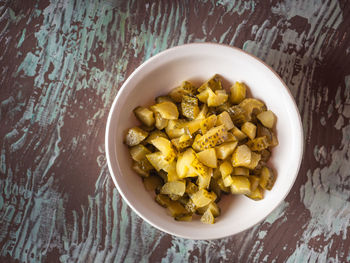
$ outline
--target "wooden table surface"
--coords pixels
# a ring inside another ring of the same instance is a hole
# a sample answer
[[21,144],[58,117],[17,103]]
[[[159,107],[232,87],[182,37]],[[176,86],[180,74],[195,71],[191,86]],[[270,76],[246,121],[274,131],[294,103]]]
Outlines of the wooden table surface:
[[[332,1],[316,0],[263,0],[177,1],[57,0],[2,0],[0,4],[0,262],[350,262],[350,2],[345,0]],[[122,84],[135,68],[150,57],[167,48],[186,43],[205,41],[223,43],[240,48],[260,58],[277,71],[287,84],[297,103],[303,122],[305,137],[305,153],[300,171],[294,186],[284,202],[257,226],[235,236],[215,241],[196,241],[173,237],[152,227],[137,216],[122,199],[112,182],[106,163],[104,144],[105,125],[110,106]]]

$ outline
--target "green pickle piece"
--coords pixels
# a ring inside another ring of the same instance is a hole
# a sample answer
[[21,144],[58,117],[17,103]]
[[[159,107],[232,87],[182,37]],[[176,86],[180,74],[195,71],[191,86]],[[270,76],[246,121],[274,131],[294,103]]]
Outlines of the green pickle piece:
[[171,181],[173,182],[169,182],[165,183],[161,189],[161,194],[165,194],[169,195],[172,194],[180,196],[183,196],[184,192],[185,194],[186,185],[185,181]]
[[143,181],[145,187],[147,191],[153,191],[157,189],[158,187],[162,186],[163,182],[163,181],[160,177],[155,175],[151,175],[151,176],[144,178]]
[[195,139],[194,143],[193,143],[192,147],[201,151],[211,148],[212,148],[224,142],[227,136],[227,131],[224,125],[219,125],[221,126],[211,128],[211,129],[197,140]]
[[235,82],[235,83],[230,89],[231,92],[230,97],[230,101],[234,104],[238,104],[245,99],[246,95],[247,86],[243,83],[239,82]]
[[253,151],[259,151],[259,152],[264,150],[268,148],[269,146],[269,144],[266,136],[261,136],[263,137],[258,137],[247,142],[247,146]]
[[140,106],[136,108],[135,107],[134,112],[135,116],[145,125],[149,127],[153,126],[155,123],[154,113],[152,111],[145,107]]
[[204,83],[198,88],[198,92],[201,92],[207,89],[208,88],[212,90],[212,91],[221,90],[222,88],[221,80],[219,75],[216,74]]
[[195,95],[197,92],[197,90],[195,86],[191,83],[187,81],[183,81],[185,82],[182,82],[181,86],[178,87],[173,89],[169,94],[170,98],[176,102],[180,103],[181,102],[184,95]]
[[232,184],[230,185],[230,189],[232,194],[250,194],[251,192],[250,186],[251,187],[250,181],[247,177],[243,176],[232,176]]
[[138,127],[134,127],[130,129],[127,132],[126,136],[125,141],[128,146],[134,146],[139,144],[148,136],[148,132],[145,131]]
[[200,111],[198,105],[198,99],[195,97],[193,97],[185,95],[186,96],[183,96],[181,104],[181,109],[182,115],[192,120],[196,118],[198,115]]
[[271,169],[267,167],[263,167],[261,171],[260,178],[260,186],[264,189],[271,190],[273,187],[276,180],[276,177],[272,170],[273,169]]
[[200,220],[201,220],[202,223],[209,224],[214,224],[215,220],[214,215],[213,215],[211,210],[208,208],[202,216]]

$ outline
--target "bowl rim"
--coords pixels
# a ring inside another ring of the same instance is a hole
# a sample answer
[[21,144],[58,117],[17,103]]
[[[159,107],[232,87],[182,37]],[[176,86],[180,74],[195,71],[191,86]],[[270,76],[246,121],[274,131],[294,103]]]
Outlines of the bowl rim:
[[[145,221],[157,229],[174,236],[194,240],[212,240],[224,238],[241,233],[257,225],[267,218],[286,198],[294,185],[299,172],[304,154],[304,135],[302,122],[299,110],[292,94],[288,87],[280,76],[276,73],[274,69],[259,58],[238,47],[232,46],[226,44],[211,42],[195,42],[193,43],[188,43],[172,47],[164,50],[144,61],[133,71],[123,83],[117,93],[109,110],[105,133],[105,151],[109,173],[119,193],[127,204],[135,213]],[[137,210],[129,201],[123,191],[119,186],[117,179],[113,172],[109,152],[110,152],[109,143],[109,132],[113,113],[121,95],[126,88],[133,77],[146,66],[162,56],[166,56],[169,52],[173,52],[178,49],[193,46],[210,46],[208,45],[230,48],[249,56],[264,66],[277,77],[286,91],[294,107],[293,109],[297,115],[298,122],[296,134],[298,135],[297,141],[299,142],[299,147],[298,145],[299,153],[297,163],[297,168],[292,182],[281,199],[269,213],[254,224],[244,228],[234,233],[224,233],[223,235],[202,239],[204,238],[198,238],[180,234],[168,230],[150,221]]]

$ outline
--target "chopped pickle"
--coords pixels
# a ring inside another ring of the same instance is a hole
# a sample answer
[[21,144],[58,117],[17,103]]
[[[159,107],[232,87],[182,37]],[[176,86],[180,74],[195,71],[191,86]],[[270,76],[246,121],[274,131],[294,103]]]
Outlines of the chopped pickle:
[[230,187],[232,185],[233,181],[232,177],[229,175],[224,178],[223,179],[223,183],[225,187]]
[[204,103],[201,107],[199,114],[197,115],[196,120],[204,119],[206,117],[208,110],[208,106],[205,104]]
[[[213,178],[217,179],[222,177],[221,174],[221,173],[219,168],[214,168],[213,171]],[[221,166],[221,163],[220,164]]]
[[247,136],[239,129],[237,127],[233,127],[232,131],[231,131],[234,136],[235,136],[238,141],[244,140]]
[[146,158],[146,155],[151,153],[146,147],[141,144],[139,144],[130,148],[130,154],[133,160],[136,160],[134,161],[139,162]]
[[261,136],[263,137],[258,137],[254,139],[247,142],[247,146],[253,151],[259,151],[259,152],[264,150],[268,148],[269,146],[269,144],[266,136]]
[[155,112],[158,112],[161,116],[162,118],[170,120],[173,119],[178,119],[179,113],[177,107],[173,102],[165,101],[166,102],[159,103],[152,106],[151,105],[151,109]]
[[187,81],[185,81],[180,85],[182,86],[173,89],[169,94],[170,98],[179,103],[181,102],[184,95],[195,95],[196,91],[197,93],[197,88],[191,83]]
[[[209,95],[210,90],[211,89],[207,88],[206,89],[202,91],[198,94],[196,95],[200,102],[207,103],[207,102]],[[211,93],[213,93],[212,90]]]
[[240,126],[247,121],[248,121],[248,118],[246,117],[246,113],[244,109],[242,109],[239,105],[235,105],[235,106],[230,107],[228,111],[227,111],[229,114],[234,125]]
[[160,169],[166,170],[169,165],[169,162],[166,161],[164,155],[161,153],[163,152],[153,152],[155,153],[147,154],[146,157],[147,159],[157,171],[162,170]]
[[251,176],[249,177],[251,188],[251,190],[252,192],[256,190],[256,189],[259,185],[260,181],[260,178],[257,176]]
[[189,134],[188,128],[184,127],[185,122],[182,122],[178,120],[169,120],[169,122],[166,128],[165,129],[166,133],[170,139],[177,138],[184,134]]
[[191,136],[186,134],[184,134],[179,137],[171,140],[172,143],[178,151],[180,151],[192,145],[193,144],[193,140]]
[[199,190],[198,186],[190,181],[187,181],[186,188],[185,192],[190,196],[195,193]]
[[170,163],[165,167],[164,168],[164,169],[167,173],[167,181],[169,182],[176,181],[180,179],[178,175],[177,176],[176,167],[176,162],[174,161]]
[[215,92],[210,89],[211,88],[206,88],[206,89],[200,92],[197,96],[197,97],[201,102],[205,103],[210,107],[215,107],[219,106],[223,104],[227,101],[228,97],[228,96],[225,90],[216,90]]
[[260,152],[261,156],[261,161],[266,162],[268,161],[271,155],[271,153],[268,149],[264,149],[266,150],[263,150]]
[[245,167],[234,167],[233,170],[233,175],[238,175],[249,176],[249,169]]
[[256,99],[250,98],[245,98],[239,105],[239,107],[243,109],[245,113],[248,122],[249,121],[252,119],[252,115],[255,114],[255,115],[260,113],[266,110],[266,108],[265,104],[261,101]]
[[235,83],[230,89],[231,93],[230,95],[230,99],[231,103],[235,104],[239,104],[244,98],[245,100],[247,87],[244,83],[239,82],[235,82]]
[[210,130],[210,129],[214,127],[217,121],[217,116],[213,114],[214,115],[212,115],[205,119],[201,121],[200,126],[202,134],[204,134]]
[[161,151],[164,157],[164,160],[168,162],[172,162],[175,158],[176,157],[176,153],[170,141],[167,139],[163,137],[158,137],[154,139],[150,142],[160,151]]
[[220,114],[224,112],[228,112],[229,108],[231,107],[231,103],[227,100],[227,101],[220,105],[216,107],[215,108],[215,112],[218,114]]
[[219,168],[222,176],[222,178],[224,178],[228,176],[232,173],[233,169],[233,168],[230,162],[228,161],[224,161],[220,166]]
[[210,130],[197,140],[196,141],[196,137],[192,146],[195,149],[204,150],[206,149],[215,147],[215,146],[224,142],[227,136],[227,131],[224,126],[225,125],[219,125],[221,126],[211,128]]
[[221,81],[219,75],[215,74],[214,76],[204,83],[198,88],[198,92],[201,92],[207,89],[208,88],[213,91],[220,90],[222,89]]
[[209,209],[207,209],[200,219],[201,221],[202,222],[206,224],[214,224],[215,220],[214,216],[213,215],[211,210]]
[[256,127],[253,123],[249,122],[245,122],[242,126],[241,128],[242,132],[244,132],[252,141],[255,138],[256,134]]
[[185,192],[186,186],[186,182],[184,181],[172,181],[174,182],[169,182],[165,183],[161,189],[161,194],[168,194],[166,195],[172,194],[182,196]]
[[144,178],[143,182],[145,187],[147,191],[153,191],[157,189],[159,187],[163,185],[163,181],[159,176],[151,175],[151,176]]
[[196,119],[185,123],[183,126],[186,127],[191,135],[198,131],[200,128],[200,124],[202,121],[202,119]]
[[251,162],[247,165],[241,165],[244,166],[252,170],[256,168],[261,158],[261,155],[254,152],[251,152]]
[[193,176],[197,176],[196,175],[192,174],[189,174],[190,167],[193,161],[196,157],[195,152],[190,148],[183,153],[179,155],[177,160],[176,167],[176,171],[179,177],[182,178]]
[[233,167],[237,167],[242,166],[246,167],[247,166],[251,163],[252,157],[252,153],[248,146],[243,144],[243,145],[238,146],[235,150],[232,155],[232,163]]
[[159,104],[157,103],[168,102],[174,102],[174,100],[169,96],[159,96],[155,98],[156,103]]
[[163,179],[164,182],[167,182],[168,180],[168,176],[167,172],[163,171],[165,170],[161,170],[155,173],[159,176],[159,177]]
[[230,185],[230,189],[232,194],[249,194],[251,193],[250,186],[250,181],[247,177],[243,176],[232,176],[232,184]]
[[273,169],[271,169],[267,167],[263,167],[261,171],[260,178],[260,186],[264,189],[271,190],[274,185],[275,181],[276,181],[276,177],[272,170]]
[[199,161],[198,157],[196,157],[192,162],[190,168],[189,166],[190,172],[191,173],[195,173],[199,176],[205,176],[206,173],[208,173],[208,169],[210,169],[204,165]]
[[155,125],[158,130],[161,130],[168,126],[168,122],[169,120],[162,118],[161,114],[157,112],[155,112]]
[[142,124],[138,127],[134,127],[128,130],[125,138],[132,160],[132,169],[141,176],[146,190],[155,191],[157,203],[166,208],[172,217],[178,221],[193,221],[193,214],[199,214],[203,223],[212,224],[220,214],[220,209],[217,204],[223,194],[242,194],[253,200],[263,200],[265,190],[271,190],[276,180],[276,175],[266,165],[271,155],[271,149],[279,144],[274,128],[276,121],[276,117],[261,100],[246,97],[248,88],[244,83],[236,82],[230,89],[230,93],[226,92],[218,75],[214,76],[202,84],[199,88],[185,80],[180,86],[175,88],[169,93],[155,98],[156,104],[151,106],[139,106],[134,109],[135,116]]
[[161,194],[157,194],[155,199],[157,203],[164,207],[168,207],[171,202],[170,198],[166,195]]
[[185,95],[182,99],[181,106],[182,115],[190,119],[195,119],[198,115],[199,113],[198,100],[197,98]]
[[273,147],[277,146],[279,142],[278,141],[277,136],[272,132],[271,131],[272,136],[271,143],[270,141],[270,146]]
[[187,198],[189,200],[184,204],[182,205],[184,205],[186,210],[190,213],[195,213],[196,211],[196,206],[194,204],[191,199]]
[[212,169],[209,169],[207,173],[203,175],[199,176],[198,175],[197,184],[200,189],[201,188],[208,189],[210,184],[210,182],[212,175]]
[[225,90],[216,90],[215,93],[211,91],[208,92],[209,96],[208,94],[207,105],[210,107],[215,107],[219,106],[223,104],[227,101],[228,97],[228,95]]
[[168,195],[170,198],[170,199],[175,201],[179,200],[182,196],[174,194],[170,194],[172,193],[168,194]]
[[199,208],[197,208],[196,212],[201,215],[203,215],[208,208],[212,213],[212,214],[214,217],[218,217],[219,216],[221,212],[219,207],[218,206],[215,202],[212,202],[207,205],[203,207]]
[[155,124],[154,113],[150,110],[148,108],[139,106],[134,109],[134,113],[137,118],[145,125],[149,127],[153,126]]
[[162,137],[167,139],[168,138],[166,134],[164,132],[157,130],[150,132],[149,135],[145,141],[148,144],[152,144],[152,142],[151,141],[156,138],[158,137]]
[[230,191],[230,187],[227,187],[225,186],[222,178],[218,178],[220,179],[217,179],[217,183],[221,191],[226,192],[224,193],[229,193]]
[[227,136],[225,140],[225,142],[236,142],[237,140],[237,139],[230,131],[229,133],[228,131]]
[[137,174],[143,177],[147,177],[149,176],[149,172],[152,168],[152,166],[148,167],[148,165],[144,162],[137,162],[133,161],[132,168]]
[[255,190],[251,191],[251,193],[245,195],[251,199],[256,200],[254,201],[262,200],[264,197],[264,191],[259,185]]
[[189,214],[187,215],[176,216],[175,219],[175,220],[180,221],[184,221],[188,222],[192,221],[192,214]]
[[228,112],[226,111],[222,112],[222,113],[218,115],[216,124],[217,126],[221,125],[224,125],[227,130],[231,130],[234,126],[234,125]]
[[215,178],[211,178],[209,188],[212,191],[216,194],[218,199],[217,198],[217,202],[221,197],[221,189],[218,184],[216,179]]
[[216,168],[217,166],[217,161],[216,152],[214,148],[210,148],[208,149],[207,149],[198,153],[197,152],[197,156],[200,162],[207,166],[212,168]]
[[128,146],[134,146],[139,144],[148,136],[148,132],[145,131],[138,127],[134,127],[134,128],[129,129],[126,136],[125,141]]
[[213,192],[208,192],[207,190],[203,189],[199,189],[198,191],[191,195],[192,202],[197,206],[195,207],[202,207],[209,204],[211,202],[215,201],[216,199],[217,198],[215,193]]
[[210,209],[214,217],[218,217],[221,213],[220,209],[216,203],[214,202],[213,202],[208,205],[208,209]]
[[233,152],[235,149],[237,145],[237,141],[233,141],[231,142],[227,142],[223,143],[215,148],[216,152],[216,155],[218,159],[224,160],[230,156]]
[[171,201],[167,207],[168,211],[170,212],[171,216],[175,218],[181,216],[187,215],[188,213],[188,212],[182,204],[177,201],[169,200]]
[[268,110],[269,111],[264,111],[257,115],[258,120],[266,127],[272,129],[276,121],[276,117],[272,111]]

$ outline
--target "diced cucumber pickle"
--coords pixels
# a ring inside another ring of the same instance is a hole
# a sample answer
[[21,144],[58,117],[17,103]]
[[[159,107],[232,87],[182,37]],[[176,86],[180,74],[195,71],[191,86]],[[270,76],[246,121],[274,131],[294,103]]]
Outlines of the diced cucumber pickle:
[[128,146],[134,146],[139,144],[148,136],[148,132],[145,131],[138,127],[135,127],[128,130],[126,136],[125,141]]
[[134,111],[135,116],[144,124],[149,127],[153,126],[155,123],[154,113],[150,110],[148,108],[139,106],[140,107],[135,108]]
[[231,90],[230,99],[231,103],[235,104],[239,104],[244,98],[245,100],[247,87],[244,83],[239,82],[235,82],[235,84],[231,87],[230,92]]
[[133,112],[142,125],[128,129],[124,142],[128,145],[132,163],[132,169],[142,178],[144,186],[147,191],[154,191],[156,195],[155,200],[158,204],[166,208],[169,214],[177,221],[190,221],[194,220],[193,214],[201,215],[200,221],[207,224],[215,224],[215,218],[220,215],[220,208],[218,204],[223,194],[243,195],[253,200],[260,200],[264,198],[264,191],[272,189],[276,180],[276,176],[271,169],[266,166],[271,155],[271,149],[279,144],[274,128],[277,118],[273,112],[267,109],[266,105],[260,100],[246,97],[248,88],[243,82],[235,82],[228,94],[218,75],[215,75],[198,87],[187,81],[183,82],[168,94],[164,94],[155,98],[156,104],[136,107]]

